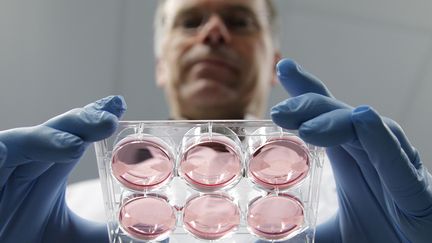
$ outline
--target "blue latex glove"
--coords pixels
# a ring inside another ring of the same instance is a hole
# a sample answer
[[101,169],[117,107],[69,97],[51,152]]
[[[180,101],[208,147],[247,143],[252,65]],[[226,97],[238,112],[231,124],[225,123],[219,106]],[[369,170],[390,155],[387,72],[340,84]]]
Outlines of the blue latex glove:
[[65,190],[68,176],[90,143],[108,137],[115,131],[119,118],[125,110],[125,104],[121,96],[111,96],[88,105],[83,108],[75,109],[52,119],[43,124],[32,127],[14,129],[0,132],[0,242],[5,243],[44,242],[42,243],[59,242],[65,243],[70,242],[108,242],[108,236],[106,224],[98,224],[84,220],[69,210],[65,203]]
[[432,242],[432,177],[423,165],[415,148],[411,145],[398,124],[391,120],[380,116],[375,110],[368,106],[362,106],[354,108],[335,99],[321,81],[309,74],[291,60],[281,60],[277,67],[278,76],[283,86],[292,97],[273,107],[271,114],[273,121],[280,126],[289,129],[298,129],[300,137],[309,143],[326,147],[336,181],[339,204],[339,211],[333,219],[317,228],[316,243],[331,242],[377,242],[381,243],[386,242]]

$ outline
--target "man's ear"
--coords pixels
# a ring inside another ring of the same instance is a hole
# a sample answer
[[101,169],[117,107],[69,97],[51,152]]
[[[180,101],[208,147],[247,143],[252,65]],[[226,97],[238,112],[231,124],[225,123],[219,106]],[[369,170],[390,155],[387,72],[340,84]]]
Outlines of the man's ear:
[[166,66],[163,60],[159,59],[156,59],[156,85],[161,88],[163,88],[165,85],[167,77],[166,76]]
[[277,63],[281,60],[282,56],[280,50],[276,50],[274,55],[273,62],[273,66],[272,64],[273,69],[272,76],[271,85],[273,86],[280,82],[279,81],[277,77],[276,70],[275,72]]

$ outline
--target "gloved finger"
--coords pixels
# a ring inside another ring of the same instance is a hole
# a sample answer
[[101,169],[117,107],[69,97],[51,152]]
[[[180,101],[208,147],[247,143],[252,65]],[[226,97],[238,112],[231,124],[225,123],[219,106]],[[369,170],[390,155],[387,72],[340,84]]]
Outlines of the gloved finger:
[[419,169],[422,165],[418,152],[411,144],[400,125],[391,119],[386,117],[382,117],[383,120],[397,138],[397,139],[401,145],[401,146],[407,155],[412,164],[414,165],[416,169]]
[[322,114],[333,110],[340,109],[351,109],[351,107],[338,100],[324,96],[319,94],[311,93],[307,93],[286,100],[281,102],[272,108],[271,112],[271,116],[274,122],[280,126],[287,129],[297,129],[304,122]]
[[63,131],[71,133],[80,137],[87,142],[97,141],[105,138],[111,135],[116,130],[118,122],[118,118],[120,118],[126,109],[126,104],[121,96],[109,96],[88,105],[83,108],[77,108],[51,119],[44,123],[44,125]]
[[[365,168],[360,161],[358,161],[342,146],[337,146],[326,149],[332,167],[337,188],[339,208],[338,217],[335,227],[343,226],[342,231],[349,232],[361,232],[355,235],[355,242],[370,242],[372,232],[366,231],[358,231],[358,225],[366,225],[372,229],[378,228],[384,232],[394,232],[395,234],[386,235],[384,239],[380,238],[375,242],[399,242],[399,240],[392,235],[397,235],[395,231],[394,223],[386,217],[383,217],[383,207],[385,207],[385,201],[380,201],[381,198],[376,198],[381,194],[375,194],[374,189],[382,190],[382,185],[376,188],[371,186],[370,178],[365,173]],[[351,235],[344,235],[342,242],[353,242],[353,236]],[[334,237],[335,242],[338,242],[338,233]],[[371,221],[371,215],[377,216]],[[352,231],[355,227],[356,231]]]
[[432,194],[428,188],[426,175],[421,171],[417,171],[402,148],[397,138],[390,130],[380,117],[372,108],[366,106],[362,106],[355,109],[352,114],[352,119],[355,130],[360,141],[383,183],[395,202],[395,204],[406,212],[420,217],[424,211],[432,207]]
[[90,109],[101,110],[109,112],[116,116],[117,118],[121,118],[121,117],[125,111],[126,111],[127,107],[126,103],[123,97],[119,95],[115,95],[113,96],[108,96],[106,97],[89,104],[84,107],[86,109]]
[[5,143],[0,142],[0,168],[2,168],[2,166],[4,163],[6,159],[7,155],[7,149],[5,145],[3,144]]
[[332,95],[325,85],[317,78],[311,74],[301,68],[294,60],[288,59],[283,59],[279,61],[276,67],[278,77],[282,85],[288,93],[292,96],[296,96],[307,93],[314,93],[319,94],[330,97],[334,97]]
[[7,148],[7,156],[3,166],[5,168],[9,168],[14,167],[34,161],[39,163],[44,162],[69,162],[80,158],[86,147],[86,143],[80,138],[72,134],[54,129],[46,126],[39,125],[34,127],[20,128],[0,132],[0,140]]
[[352,124],[351,117],[351,109],[337,109],[329,112],[324,113],[316,117],[301,124],[299,128],[299,136],[305,141],[311,144],[324,147],[330,147],[340,145],[345,143],[350,142],[356,139],[356,135]]

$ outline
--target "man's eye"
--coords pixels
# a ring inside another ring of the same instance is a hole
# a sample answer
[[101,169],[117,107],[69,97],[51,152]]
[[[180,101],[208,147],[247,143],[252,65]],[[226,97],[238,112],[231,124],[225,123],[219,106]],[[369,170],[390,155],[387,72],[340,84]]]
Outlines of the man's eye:
[[205,17],[199,16],[191,16],[183,19],[180,24],[181,26],[182,27],[186,29],[194,29],[199,27],[203,24],[204,18]]
[[223,19],[227,27],[228,28],[234,30],[251,30],[253,27],[254,29],[254,23],[252,19],[248,17],[242,16],[243,17],[235,16],[229,16]]

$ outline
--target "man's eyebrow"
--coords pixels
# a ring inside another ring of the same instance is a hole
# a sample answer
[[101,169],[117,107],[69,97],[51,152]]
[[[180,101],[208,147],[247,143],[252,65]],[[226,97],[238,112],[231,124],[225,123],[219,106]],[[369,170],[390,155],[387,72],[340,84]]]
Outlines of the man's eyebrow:
[[[218,9],[214,12],[221,13],[232,12],[239,13],[243,13],[247,14],[251,16],[257,17],[257,13],[256,13],[250,8],[244,5],[230,4],[229,6]],[[208,9],[204,7],[200,6],[186,6],[182,8],[181,8],[178,13],[174,16],[174,22],[180,17],[185,16],[192,13],[206,12]],[[262,11],[265,12],[265,10]]]
[[237,12],[244,13],[248,14],[252,16],[256,16],[257,14],[250,8],[243,5],[231,5],[228,7],[223,9],[223,12]]
[[192,13],[202,12],[202,9],[200,7],[194,6],[190,6],[192,7],[184,7],[179,10],[174,16],[174,21],[175,23],[177,19],[178,20],[179,17],[185,16]]
[[264,8],[262,11],[256,10],[255,12],[252,8],[242,5],[232,5],[222,10],[224,11],[221,13],[224,14],[228,14],[226,13],[237,14],[242,14],[252,19],[257,26],[260,27],[262,23],[260,19],[265,19],[267,14],[266,10]]

